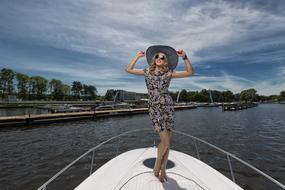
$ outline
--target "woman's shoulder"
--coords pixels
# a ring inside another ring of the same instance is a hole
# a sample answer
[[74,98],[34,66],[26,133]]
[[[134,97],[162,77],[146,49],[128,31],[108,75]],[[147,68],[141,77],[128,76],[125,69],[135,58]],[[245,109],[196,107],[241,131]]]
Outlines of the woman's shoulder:
[[143,69],[144,73],[144,74],[148,74],[149,72],[149,68],[145,68]]
[[167,76],[170,77],[172,76],[173,70],[169,69],[166,73]]

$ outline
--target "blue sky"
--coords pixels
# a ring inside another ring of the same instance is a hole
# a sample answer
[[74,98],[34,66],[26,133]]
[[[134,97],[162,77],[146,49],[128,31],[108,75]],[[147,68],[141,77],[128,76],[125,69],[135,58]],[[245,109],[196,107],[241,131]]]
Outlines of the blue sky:
[[[88,84],[96,86],[100,95],[105,94],[106,90],[111,88],[139,92],[147,92],[143,76],[132,75],[125,72],[125,68],[138,51],[146,50],[148,46],[156,44],[170,45],[176,49],[184,49],[193,64],[195,75],[187,78],[172,79],[169,90],[176,91],[183,89],[190,90],[212,89],[221,90],[230,90],[236,93],[248,88],[255,88],[259,94],[265,95],[278,94],[285,88],[285,1],[281,0],[268,1],[262,0],[199,0],[133,1],[129,0],[111,1],[87,0],[24,0],[2,0],[0,8],[0,68],[8,68],[31,75],[41,75],[48,79],[57,78],[68,84],[75,80]],[[145,57],[136,64],[135,68],[140,69],[148,66]],[[181,71],[186,68],[181,60],[176,70]]]

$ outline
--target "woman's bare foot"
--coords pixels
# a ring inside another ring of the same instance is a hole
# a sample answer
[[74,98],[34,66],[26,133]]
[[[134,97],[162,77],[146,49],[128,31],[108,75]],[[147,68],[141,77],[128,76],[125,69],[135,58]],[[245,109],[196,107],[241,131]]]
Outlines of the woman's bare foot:
[[154,176],[159,177],[159,170],[153,169]]
[[153,170],[153,172],[156,177],[159,177],[159,174],[161,166],[161,159],[158,159],[157,157]]
[[166,171],[165,170],[161,170],[161,172],[159,176],[159,180],[162,182],[164,182],[168,180],[166,173]]
[[157,177],[159,177],[160,167],[159,168],[157,163],[155,163],[153,170],[154,175]]

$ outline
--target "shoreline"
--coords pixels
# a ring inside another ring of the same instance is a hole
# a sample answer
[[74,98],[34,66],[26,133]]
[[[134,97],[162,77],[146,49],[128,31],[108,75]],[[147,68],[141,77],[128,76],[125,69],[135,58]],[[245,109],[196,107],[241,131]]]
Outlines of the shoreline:
[[[99,103],[96,101],[36,101],[18,102],[1,102],[0,100],[0,109],[26,108],[37,108],[37,107],[49,104],[54,105],[58,105],[69,104],[79,106],[93,106]],[[279,102],[256,102],[254,103],[263,104],[285,104],[284,100]],[[219,104],[224,104],[237,103],[239,102],[213,102]],[[190,103],[199,104],[211,104],[208,102],[192,102]],[[111,100],[110,102],[112,102]],[[198,106],[199,108],[199,105]]]
[[[0,128],[3,127],[29,126],[31,125],[40,124],[45,124],[50,123],[67,121],[83,119],[93,119],[105,117],[116,116],[130,115],[139,114],[143,114],[148,113],[148,108],[137,108],[135,109],[123,109],[115,110],[93,111],[78,112],[66,113],[41,114],[33,115],[11,116],[0,117]],[[175,110],[192,109],[198,108],[195,106],[174,106]]]

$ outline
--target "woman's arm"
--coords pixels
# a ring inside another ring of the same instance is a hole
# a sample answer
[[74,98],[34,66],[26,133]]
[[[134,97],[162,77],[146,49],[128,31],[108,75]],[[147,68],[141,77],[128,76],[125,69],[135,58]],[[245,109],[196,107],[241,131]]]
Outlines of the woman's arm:
[[172,78],[180,78],[187,77],[193,75],[193,68],[191,63],[186,54],[183,50],[179,50],[178,52],[177,50],[177,55],[180,57],[182,57],[186,66],[186,71],[182,71],[178,72],[174,71],[172,73]]
[[127,65],[126,72],[133,74],[140,75],[144,75],[144,71],[141,69],[134,69],[134,66],[139,58],[144,56],[146,54],[142,51],[140,51],[140,53],[139,51],[133,59],[132,59],[131,63]]

